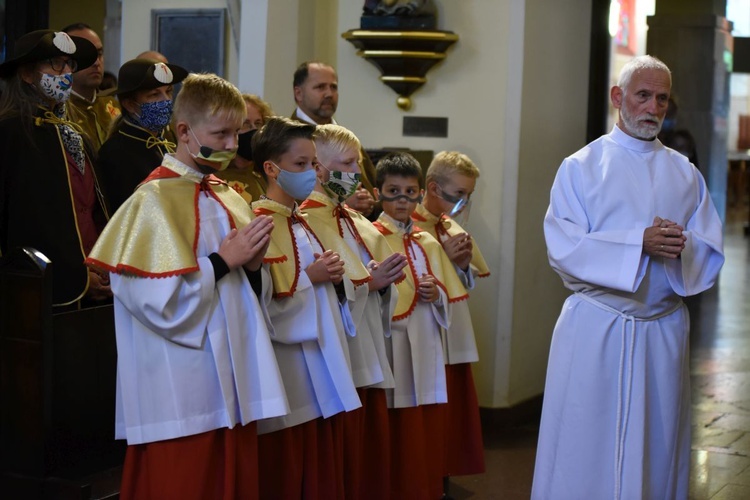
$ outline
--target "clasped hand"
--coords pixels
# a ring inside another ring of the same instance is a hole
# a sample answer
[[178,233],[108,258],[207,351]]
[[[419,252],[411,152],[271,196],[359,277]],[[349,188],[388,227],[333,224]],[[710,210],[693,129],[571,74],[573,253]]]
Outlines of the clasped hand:
[[643,243],[643,250],[647,255],[672,259],[678,258],[685,247],[685,242],[687,238],[683,235],[684,228],[676,223],[667,219],[663,219],[658,216],[654,218],[653,225],[644,230]]
[[433,275],[424,274],[419,279],[417,291],[420,299],[424,302],[433,302],[437,301],[439,297],[439,293],[436,280]]
[[230,270],[242,266],[251,271],[257,271],[260,267],[268,247],[273,226],[273,218],[264,214],[256,217],[248,224],[239,230],[233,229],[223,240],[217,253],[222,257]]
[[472,240],[469,234],[463,232],[450,237],[443,242],[443,247],[449,259],[462,270],[467,271],[471,261],[473,252],[473,245]]
[[86,294],[88,298],[94,301],[102,301],[113,296],[112,295],[108,273],[98,271],[89,269],[89,287]]
[[375,201],[372,195],[364,188],[360,186],[345,202],[347,206],[367,216],[371,213],[375,204]]
[[322,254],[314,254],[315,261],[307,267],[305,271],[308,277],[313,284],[327,282],[331,282],[334,284],[338,284],[342,282],[344,275],[344,261],[340,258],[339,254],[331,250],[327,250]]
[[404,275],[403,270],[407,263],[406,255],[399,253],[394,253],[379,263],[375,261],[371,261],[367,266],[373,279],[369,282],[368,286],[369,290],[380,290],[401,279]]

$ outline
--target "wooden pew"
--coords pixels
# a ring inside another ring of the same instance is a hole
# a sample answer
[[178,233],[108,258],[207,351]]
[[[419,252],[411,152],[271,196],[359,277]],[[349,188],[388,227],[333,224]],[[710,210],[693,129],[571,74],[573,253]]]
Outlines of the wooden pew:
[[52,283],[55,268],[45,256],[31,248],[21,248],[0,258],[0,498],[82,499],[117,498],[125,446],[124,442],[114,440],[116,360],[113,307],[108,305],[67,312],[52,311]]

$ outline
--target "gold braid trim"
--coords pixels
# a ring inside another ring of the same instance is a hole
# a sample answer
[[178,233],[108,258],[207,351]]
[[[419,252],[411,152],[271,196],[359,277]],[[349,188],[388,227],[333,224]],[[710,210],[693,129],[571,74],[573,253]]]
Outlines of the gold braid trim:
[[36,126],[40,126],[44,123],[47,123],[55,125],[65,125],[69,126],[76,131],[79,135],[83,135],[83,130],[80,125],[74,122],[59,117],[50,111],[45,111],[44,117],[37,117],[33,120]]
[[163,146],[171,153],[175,152],[176,144],[166,139],[162,138],[158,138],[152,135],[146,142],[147,149],[151,149],[152,147]]
[[142,142],[146,143],[147,150],[154,147],[163,146],[170,153],[175,153],[176,144],[164,138],[157,137],[152,135],[147,139],[145,139],[126,133],[120,130],[119,133],[129,138]]

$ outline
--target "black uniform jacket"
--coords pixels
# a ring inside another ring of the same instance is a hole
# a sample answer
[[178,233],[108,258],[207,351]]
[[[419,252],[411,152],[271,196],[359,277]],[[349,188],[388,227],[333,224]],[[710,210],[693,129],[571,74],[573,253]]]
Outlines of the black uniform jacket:
[[[89,273],[84,263],[85,256],[75,211],[67,156],[57,126],[37,119],[28,134],[19,117],[11,117],[0,121],[0,252],[5,255],[13,248],[24,246],[32,247],[41,252],[52,262],[53,282],[53,305],[73,304],[84,296],[88,288]],[[95,225],[101,229],[107,222],[107,210],[97,184],[97,193],[93,216]],[[42,118],[44,111],[40,108],[37,117]],[[89,150],[86,157],[91,158]],[[89,159],[88,165],[94,165]]]
[[133,124],[126,120],[122,120],[113,133],[104,143],[99,151],[98,164],[98,171],[101,177],[102,186],[113,213],[132,194],[137,186],[150,174],[152,170],[161,165],[164,154],[174,151],[174,144],[168,142],[163,135],[155,136],[145,129]]

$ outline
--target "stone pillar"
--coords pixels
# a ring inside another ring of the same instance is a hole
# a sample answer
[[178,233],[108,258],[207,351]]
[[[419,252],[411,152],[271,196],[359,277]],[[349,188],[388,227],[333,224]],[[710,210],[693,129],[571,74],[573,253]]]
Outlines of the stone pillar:
[[106,10],[104,22],[104,30],[100,35],[103,43],[105,67],[106,70],[118,75],[119,69],[122,64],[130,58],[122,60],[121,48],[122,32],[122,6],[120,0],[106,0]]
[[696,139],[699,166],[707,182],[714,202],[723,220],[726,208],[728,119],[730,98],[729,83],[732,50],[731,23],[725,18],[726,10],[725,2],[720,0],[657,0],[655,15],[648,18],[647,53],[664,61],[671,68],[673,80],[672,94],[678,101],[677,128],[688,129]]

